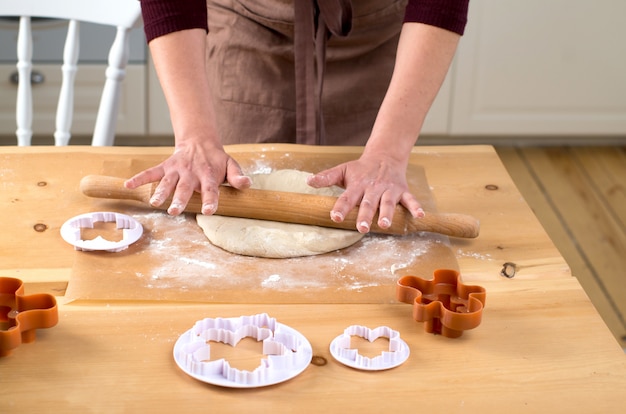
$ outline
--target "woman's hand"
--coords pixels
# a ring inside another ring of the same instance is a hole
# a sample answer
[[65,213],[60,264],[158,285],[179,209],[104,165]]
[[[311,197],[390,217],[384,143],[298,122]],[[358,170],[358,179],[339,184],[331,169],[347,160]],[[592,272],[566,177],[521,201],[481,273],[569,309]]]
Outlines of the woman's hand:
[[436,27],[418,23],[404,23],[400,37],[393,76],[364,151],[358,160],[345,163],[310,177],[307,183],[314,187],[337,185],[345,188],[345,192],[341,195],[331,211],[331,220],[340,222],[358,205],[357,228],[362,234],[369,231],[375,213],[379,209],[378,227],[387,228],[391,225],[396,204],[402,204],[415,218],[425,215],[419,203],[409,190],[406,180],[406,170],[412,148],[419,135],[426,115],[445,77],[459,40],[460,35]]
[[172,215],[177,215],[183,212],[194,192],[200,192],[202,201],[202,213],[208,215],[213,214],[217,210],[220,185],[225,182],[238,189],[250,187],[251,179],[243,174],[237,162],[225,152],[221,146],[213,148],[194,145],[192,146],[177,147],[173,154],[160,164],[143,171],[134,176],[125,182],[125,187],[133,189],[146,183],[159,182],[149,203],[156,207],[161,206],[172,195],[172,200],[167,211]]
[[406,173],[407,163],[383,156],[370,156],[364,153],[358,160],[347,162],[309,177],[308,184],[316,188],[336,185],[346,189],[338,198],[330,214],[332,220],[336,222],[342,222],[349,212],[358,206],[357,229],[360,233],[366,233],[370,230],[373,218],[378,210],[379,214],[377,225],[382,228],[389,228],[393,220],[396,205],[401,203],[415,217],[422,217],[424,213],[418,200],[410,193],[406,179]]
[[149,43],[152,56],[169,108],[176,142],[174,153],[163,162],[138,174],[126,181],[125,186],[132,189],[144,184],[155,182],[159,183],[150,202],[155,207],[162,206],[171,195],[172,200],[168,209],[168,214],[177,215],[182,213],[194,192],[200,192],[202,201],[202,214],[211,215],[217,210],[219,191],[219,186],[225,182],[238,189],[249,187],[251,183],[250,178],[243,175],[239,164],[225,152],[215,127],[216,123],[211,94],[206,75],[205,60],[206,34],[202,29],[191,29],[172,33],[156,38]]

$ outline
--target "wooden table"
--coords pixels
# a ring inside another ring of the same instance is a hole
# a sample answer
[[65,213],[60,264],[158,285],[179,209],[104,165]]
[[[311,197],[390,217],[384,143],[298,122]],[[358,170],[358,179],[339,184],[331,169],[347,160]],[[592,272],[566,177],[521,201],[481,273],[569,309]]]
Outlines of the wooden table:
[[[481,325],[456,340],[428,334],[412,318],[409,304],[279,304],[251,305],[144,302],[125,303],[81,301],[63,304],[63,294],[70,276],[75,252],[59,238],[59,226],[86,203],[75,185],[83,175],[100,172],[102,165],[85,166],[79,161],[87,154],[101,154],[102,163],[118,163],[149,154],[167,156],[171,148],[5,147],[0,150],[0,209],[2,216],[0,275],[20,278],[26,282],[27,293],[53,292],[60,302],[58,326],[39,331],[36,342],[19,346],[11,355],[0,359],[0,412],[183,412],[187,410],[285,412],[358,411],[371,412],[420,410],[466,412],[620,412],[626,404],[626,357],[512,182],[493,149],[487,146],[416,147],[413,157],[423,165],[439,210],[471,214],[481,220],[481,237],[471,240],[451,240],[465,282],[487,288],[487,303]],[[208,385],[190,378],[176,366],[171,353],[178,336],[204,317],[233,316],[265,312],[309,338],[317,362],[291,381],[264,388],[237,390]],[[361,372],[335,362],[328,349],[331,340],[355,323],[372,327],[387,325],[399,331],[412,350],[409,360],[398,368],[382,372]],[[257,147],[261,151],[299,152],[312,150],[301,146],[270,145]],[[505,262],[515,263],[517,271],[512,279],[499,275]],[[321,152],[358,151],[354,148],[316,148]],[[235,155],[252,147],[245,145],[228,148]]]

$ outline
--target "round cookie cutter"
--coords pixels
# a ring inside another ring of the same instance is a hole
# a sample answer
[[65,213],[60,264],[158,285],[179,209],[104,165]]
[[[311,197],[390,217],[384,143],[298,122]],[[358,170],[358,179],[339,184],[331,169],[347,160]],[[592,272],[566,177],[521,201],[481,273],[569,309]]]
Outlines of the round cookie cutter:
[[[350,367],[362,370],[374,371],[379,370],[385,370],[397,367],[403,363],[408,359],[410,352],[409,348],[405,341],[400,338],[400,333],[386,326],[381,326],[374,329],[359,325],[354,325],[345,329],[343,334],[335,338],[330,345],[330,351],[332,356],[338,361]],[[389,339],[389,351],[383,351],[380,355],[373,358],[366,357],[359,354],[358,349],[350,348],[351,336],[357,336],[372,342],[381,337]]]
[[[137,241],[143,233],[143,227],[138,221],[127,215],[113,212],[94,212],[84,214],[71,218],[62,225],[60,232],[63,239],[74,246],[76,250],[83,251],[98,251],[119,252],[128,248],[129,245]],[[122,229],[123,233],[123,238],[119,241],[113,241],[107,240],[100,236],[90,240],[83,240],[81,236],[81,228],[93,228],[95,222],[115,222],[117,229]]]
[[[312,358],[312,348],[308,340],[298,331],[277,322],[266,314],[229,318],[207,318],[196,322],[193,328],[182,334],[175,344],[173,353],[176,364],[186,373],[195,379],[218,386],[237,388],[247,388],[268,386],[286,381],[298,375],[308,367]],[[255,370],[240,370],[230,366],[229,362],[224,359],[210,360],[210,348],[209,341],[221,342],[234,346],[244,337],[250,337],[263,342],[263,354],[267,356]]]

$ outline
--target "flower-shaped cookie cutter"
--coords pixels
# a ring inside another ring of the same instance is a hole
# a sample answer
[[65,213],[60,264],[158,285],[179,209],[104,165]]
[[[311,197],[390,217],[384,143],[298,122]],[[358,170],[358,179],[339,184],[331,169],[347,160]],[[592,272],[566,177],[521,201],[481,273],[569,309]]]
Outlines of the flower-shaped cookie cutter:
[[[211,384],[236,388],[245,388],[258,387],[276,384],[291,379],[306,369],[312,358],[312,347],[304,336],[290,327],[277,322],[266,314],[258,314],[231,318],[207,318],[196,322],[193,328],[181,335],[174,346],[174,358],[178,366],[189,375],[197,379]],[[244,337],[250,337],[263,342],[263,354],[267,356],[256,369],[252,371],[235,369],[224,359],[210,360],[210,341],[222,342],[234,347]]]
[[455,338],[461,336],[463,331],[475,328],[481,323],[483,309],[485,304],[486,292],[483,287],[466,285],[462,283],[460,274],[456,270],[439,269],[434,272],[433,280],[427,280],[414,276],[404,276],[397,282],[396,297],[399,301],[413,305],[413,316],[416,321],[425,323],[424,328],[426,332],[440,334],[446,337]]
[[[399,366],[408,359],[410,352],[408,345],[400,337],[400,333],[386,326],[381,326],[374,329],[359,325],[352,325],[344,330],[344,333],[333,340],[330,345],[330,351],[332,356],[338,361],[353,368],[364,370],[384,370],[393,368]],[[357,336],[372,342],[381,337],[389,339],[389,351],[383,351],[379,356],[371,358],[361,355],[357,349],[351,348],[351,336]]]
[[[120,213],[110,212],[93,212],[80,215],[70,219],[63,224],[60,231],[63,239],[74,246],[76,250],[83,251],[94,251],[98,250],[112,252],[119,252],[128,248],[129,245],[137,241],[141,236],[143,232],[143,227],[138,221],[129,216]],[[115,222],[117,229],[122,229],[123,237],[121,241],[113,241],[107,240],[100,236],[90,240],[83,240],[81,234],[81,229],[86,228],[94,228],[95,222]]]
[[58,321],[58,313],[56,300],[53,295],[43,294],[24,295],[24,285],[20,279],[5,277],[0,277],[0,357],[7,356],[22,343],[29,343],[34,341],[36,337],[36,329],[55,327]]

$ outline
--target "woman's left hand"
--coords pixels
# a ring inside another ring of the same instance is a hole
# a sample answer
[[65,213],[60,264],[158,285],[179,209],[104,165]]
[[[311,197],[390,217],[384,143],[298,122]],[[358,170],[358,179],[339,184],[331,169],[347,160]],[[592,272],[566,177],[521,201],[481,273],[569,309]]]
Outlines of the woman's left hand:
[[390,157],[378,156],[369,156],[364,154],[357,160],[347,162],[308,177],[307,183],[313,187],[317,188],[337,185],[346,189],[339,197],[330,213],[331,219],[336,222],[342,222],[351,210],[358,206],[357,229],[361,234],[369,232],[375,213],[379,212],[377,224],[382,228],[389,228],[392,222],[396,205],[401,204],[415,217],[423,217],[424,213],[419,202],[409,190],[406,178],[406,162],[397,161]]
[[347,162],[309,177],[308,184],[314,187],[337,185],[346,189],[338,199],[330,213],[332,221],[341,222],[351,210],[358,206],[357,230],[364,234],[370,230],[373,218],[378,209],[379,214],[377,223],[380,228],[390,228],[397,203],[403,205],[413,217],[423,217],[424,213],[418,201],[409,190],[406,178],[406,172],[411,151],[419,135],[426,115],[445,77],[459,40],[458,34],[436,27],[419,23],[404,23],[401,33],[393,76],[364,151],[358,160]]

